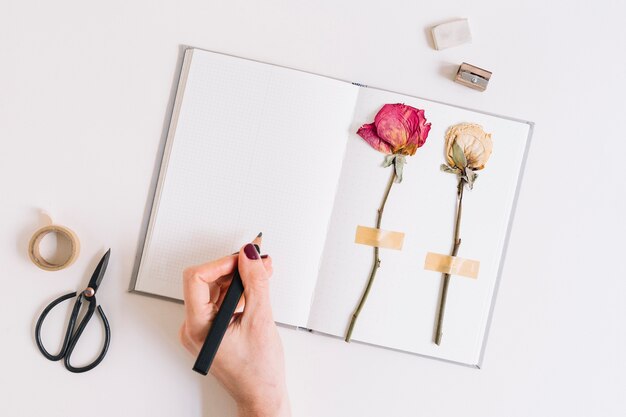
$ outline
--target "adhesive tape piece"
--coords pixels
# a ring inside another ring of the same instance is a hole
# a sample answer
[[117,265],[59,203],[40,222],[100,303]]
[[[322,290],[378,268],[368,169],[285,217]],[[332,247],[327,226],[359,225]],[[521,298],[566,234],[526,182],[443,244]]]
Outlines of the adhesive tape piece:
[[433,253],[429,252],[426,256],[424,269],[454,275],[458,275],[476,279],[478,275],[480,263],[479,261],[460,258],[458,257]]
[[[37,230],[30,239],[28,253],[31,260],[35,265],[44,270],[51,271],[55,271],[63,269],[74,263],[80,251],[80,243],[76,235],[73,231],[66,227],[58,225],[48,225]],[[45,259],[40,252],[40,244],[43,238],[50,233],[55,233],[69,242],[70,249],[68,257],[64,260],[58,263],[53,263]]]
[[362,226],[358,225],[356,230],[355,243],[376,247],[398,250],[402,249],[405,234],[401,232],[390,231]]

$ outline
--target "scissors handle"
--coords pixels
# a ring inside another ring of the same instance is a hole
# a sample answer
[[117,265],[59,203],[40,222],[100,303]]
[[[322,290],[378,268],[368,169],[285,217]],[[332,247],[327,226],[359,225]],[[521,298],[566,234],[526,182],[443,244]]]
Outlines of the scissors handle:
[[[77,373],[89,371],[99,364],[106,354],[110,343],[110,327],[107,318],[100,306],[97,307],[98,313],[103,323],[105,331],[105,341],[102,350],[96,359],[91,363],[83,367],[75,367],[70,364],[70,357],[81,335],[92,316],[96,308],[96,303],[95,295],[88,297],[84,297],[82,292],[78,297],[73,307],[61,349],[59,353],[55,355],[49,353],[43,345],[41,338],[41,327],[46,317],[52,309],[62,302],[74,297],[78,294],[74,292],[62,296],[52,301],[43,311],[37,321],[35,331],[36,342],[39,349],[46,358],[52,361],[56,361],[64,358],[64,362],[65,366],[69,371]],[[89,304],[87,312],[80,322],[75,332],[74,330],[75,324],[83,302],[83,297],[87,300]]]
[[41,338],[41,327],[46,317],[52,309],[62,302],[76,296],[77,292],[72,292],[59,297],[48,304],[39,317],[36,324],[35,330],[36,344],[41,352],[48,360],[57,361],[64,357],[70,340],[72,331],[80,305],[78,301],[75,303],[66,332],[62,346],[58,354],[54,355],[48,352],[43,345]]
[[94,312],[96,302],[95,295],[88,299],[89,303],[88,311],[81,321],[74,335],[70,339],[64,359],[65,368],[74,373],[80,373],[88,371],[97,366],[104,358],[108,350],[110,342],[110,326],[105,314],[101,306],[97,306],[97,310],[103,324],[105,331],[105,339],[102,350],[96,359],[91,363],[82,367],[75,367],[70,364],[70,358],[75,347],[81,335]]

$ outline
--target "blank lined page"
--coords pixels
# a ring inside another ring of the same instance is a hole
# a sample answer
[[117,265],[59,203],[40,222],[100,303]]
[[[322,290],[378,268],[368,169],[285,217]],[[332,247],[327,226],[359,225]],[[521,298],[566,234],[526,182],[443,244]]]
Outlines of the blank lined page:
[[185,267],[224,256],[235,251],[263,231],[262,252],[270,254],[274,260],[274,273],[271,286],[275,319],[280,322],[302,326],[306,324],[337,185],[358,88],[347,83],[284,68],[195,49],[186,56],[191,61],[175,130],[168,135],[167,161],[154,205],[136,286],[138,290],[182,300],[182,272]]
[[[312,329],[337,336],[343,336],[368,279],[373,264],[373,247],[354,244],[356,225],[374,227],[378,209],[392,168],[382,168],[383,155],[372,148],[355,133],[361,124],[370,122],[385,103],[404,103],[422,109],[432,126],[426,144],[413,156],[407,157],[403,182],[393,185],[385,208],[381,229],[406,233],[402,251],[380,249],[381,266],[366,304],[361,313],[353,334],[354,340],[473,365],[478,363],[503,252],[530,128],[529,124],[442,104],[364,87],[359,95],[324,254],[309,324]],[[493,153],[484,170],[480,171],[474,189],[465,191],[460,235],[462,242],[458,256],[480,261],[480,272],[477,280],[458,276],[451,277],[443,329],[443,340],[440,347],[432,342],[442,274],[423,269],[426,252],[448,254],[451,248],[456,204],[456,176],[439,171],[444,161],[444,137],[448,127],[461,122],[480,123],[493,137]]]

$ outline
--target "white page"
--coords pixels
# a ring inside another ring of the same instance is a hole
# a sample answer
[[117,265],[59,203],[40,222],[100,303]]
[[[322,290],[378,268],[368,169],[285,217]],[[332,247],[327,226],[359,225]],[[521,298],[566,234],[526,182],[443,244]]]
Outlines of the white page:
[[[373,149],[355,133],[360,125],[372,122],[376,113],[386,103],[404,103],[424,110],[432,127],[426,144],[413,156],[407,158],[403,182],[393,186],[385,209],[381,229],[406,232],[403,251],[380,249],[381,266],[366,304],[362,311],[353,334],[355,340],[469,364],[478,362],[520,170],[529,132],[528,124],[374,89],[361,88],[352,126],[308,327],[314,330],[343,337],[354,309],[360,298],[369,276],[373,261],[373,247],[354,244],[356,225],[375,227],[376,214],[391,172],[381,166],[384,155]],[[480,172],[473,191],[465,191],[461,231],[462,244],[458,256],[481,261],[478,280],[455,276],[451,277],[444,323],[442,345],[438,347],[432,342],[442,274],[422,269],[427,251],[448,254],[452,245],[453,224],[456,200],[456,176],[441,172],[439,166],[444,162],[444,135],[448,127],[460,122],[476,122],[493,134],[494,151],[485,169]]]
[[332,207],[358,88],[347,83],[284,68],[200,50],[194,50],[175,133],[168,136],[169,160],[163,164],[166,171],[155,201],[136,285],[137,290],[182,300],[181,274],[185,267],[227,255],[254,238],[259,231],[263,231],[263,251],[280,260],[275,262],[271,288],[275,319],[280,322],[302,326],[306,324]]

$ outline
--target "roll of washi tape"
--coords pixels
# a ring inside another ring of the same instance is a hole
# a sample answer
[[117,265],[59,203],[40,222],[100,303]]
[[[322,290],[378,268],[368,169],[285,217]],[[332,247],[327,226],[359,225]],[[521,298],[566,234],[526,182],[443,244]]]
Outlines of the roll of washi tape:
[[[72,265],[78,256],[80,249],[80,243],[75,233],[67,227],[52,224],[41,228],[36,231],[31,238],[29,244],[28,253],[31,260],[35,265],[44,270],[49,271],[55,271],[63,269]],[[50,233],[55,233],[58,237],[66,240],[69,245],[69,253],[64,260],[52,262],[44,258],[40,251],[40,245],[43,238]]]

